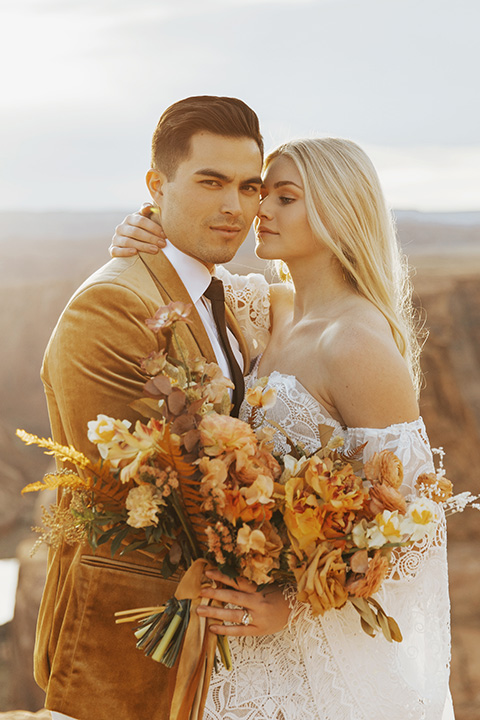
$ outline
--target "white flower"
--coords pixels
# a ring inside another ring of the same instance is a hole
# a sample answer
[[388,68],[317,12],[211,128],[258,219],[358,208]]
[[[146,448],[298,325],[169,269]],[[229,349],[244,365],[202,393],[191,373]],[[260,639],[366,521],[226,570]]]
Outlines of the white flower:
[[295,460],[295,458],[290,455],[285,455],[282,461],[284,466],[283,472],[279,482],[284,484],[288,481],[290,477],[298,475],[303,467],[310,460],[307,458],[302,458],[299,460]]
[[135,528],[140,528],[157,524],[157,514],[159,507],[166,504],[162,497],[161,493],[152,485],[142,485],[132,488],[129,492],[126,501],[126,508],[128,512],[127,524]]
[[402,522],[402,530],[404,534],[407,534],[412,542],[417,542],[421,540],[425,537],[432,539],[434,536],[441,518],[441,510],[439,504],[429,498],[423,497],[419,497],[415,501],[408,505],[407,513]]
[[128,430],[132,424],[126,420],[121,421],[105,415],[99,414],[96,420],[88,422],[88,439],[93,443],[97,445],[101,457],[105,459],[112,444],[124,438],[125,434],[129,436]]

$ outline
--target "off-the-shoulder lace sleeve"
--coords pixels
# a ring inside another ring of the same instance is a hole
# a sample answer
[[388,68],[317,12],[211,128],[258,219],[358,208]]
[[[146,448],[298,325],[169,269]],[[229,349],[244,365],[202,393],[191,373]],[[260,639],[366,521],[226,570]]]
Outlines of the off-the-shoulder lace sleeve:
[[383,429],[369,428],[347,428],[345,435],[345,447],[349,451],[366,443],[363,453],[363,462],[367,461],[374,453],[387,449],[395,453],[402,463],[404,468],[404,479],[401,489],[405,495],[415,492],[415,482],[420,474],[434,472],[433,458],[428,438],[423,420],[420,418],[414,422],[395,424]]
[[222,280],[225,290],[225,300],[237,319],[250,351],[251,357],[255,358],[264,351],[268,341],[270,332],[270,303],[269,286],[264,276],[258,273],[252,273],[245,276],[231,273],[223,266],[216,266],[215,275]]

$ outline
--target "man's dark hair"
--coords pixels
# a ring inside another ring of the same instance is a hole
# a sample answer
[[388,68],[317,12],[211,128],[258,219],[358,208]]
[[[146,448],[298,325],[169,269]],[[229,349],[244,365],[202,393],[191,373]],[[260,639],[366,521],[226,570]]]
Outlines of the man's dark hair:
[[188,157],[190,150],[190,140],[193,135],[200,132],[207,132],[226,137],[252,138],[257,143],[263,160],[264,148],[257,115],[251,108],[242,101],[235,98],[211,96],[195,96],[178,101],[164,111],[155,130],[152,141],[152,168],[164,172],[169,180],[173,178],[180,162]]

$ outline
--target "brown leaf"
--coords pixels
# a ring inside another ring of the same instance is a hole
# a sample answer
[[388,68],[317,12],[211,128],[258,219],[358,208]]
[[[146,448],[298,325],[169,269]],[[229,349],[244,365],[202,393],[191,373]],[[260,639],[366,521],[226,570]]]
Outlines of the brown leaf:
[[186,404],[186,394],[182,390],[178,388],[174,388],[169,395],[167,401],[168,408],[171,413],[176,416],[180,415],[184,409]]
[[163,414],[158,405],[158,399],[156,400],[152,398],[141,398],[134,401],[128,405],[141,415],[149,419],[154,418],[159,419],[163,418]]
[[189,454],[193,449],[196,445],[200,439],[200,433],[198,429],[194,428],[187,432],[183,438],[183,442],[186,450]]
[[144,393],[151,397],[157,398],[159,397],[168,396],[172,391],[171,384],[169,378],[163,375],[154,377],[148,380],[143,389]]
[[182,414],[177,417],[173,422],[171,426],[171,431],[178,435],[182,435],[195,427],[195,419],[193,416],[186,414]]
[[178,565],[182,557],[182,549],[180,544],[178,541],[174,541],[170,549],[169,554],[169,558],[170,562],[174,565]]
[[189,414],[193,415],[197,414],[204,403],[204,399],[200,397],[200,399],[194,401],[190,403],[188,410]]
[[402,634],[398,625],[392,616],[387,616],[387,620],[389,625],[389,627],[393,641],[398,642],[402,642],[403,638]]

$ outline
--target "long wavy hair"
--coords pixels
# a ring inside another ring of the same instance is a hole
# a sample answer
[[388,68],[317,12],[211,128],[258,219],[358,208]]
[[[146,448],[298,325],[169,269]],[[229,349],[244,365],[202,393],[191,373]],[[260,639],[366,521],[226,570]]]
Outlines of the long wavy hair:
[[[412,290],[407,261],[398,244],[393,217],[386,204],[377,173],[371,161],[361,148],[349,140],[336,138],[294,140],[277,147],[265,160],[265,169],[279,156],[289,157],[295,164],[303,181],[308,222],[317,239],[328,247],[341,265],[344,276],[356,291],[375,305],[388,321],[397,347],[406,361],[418,396],[421,380],[419,360],[420,352],[420,326],[412,302]],[[281,269],[279,275],[286,277]]]

